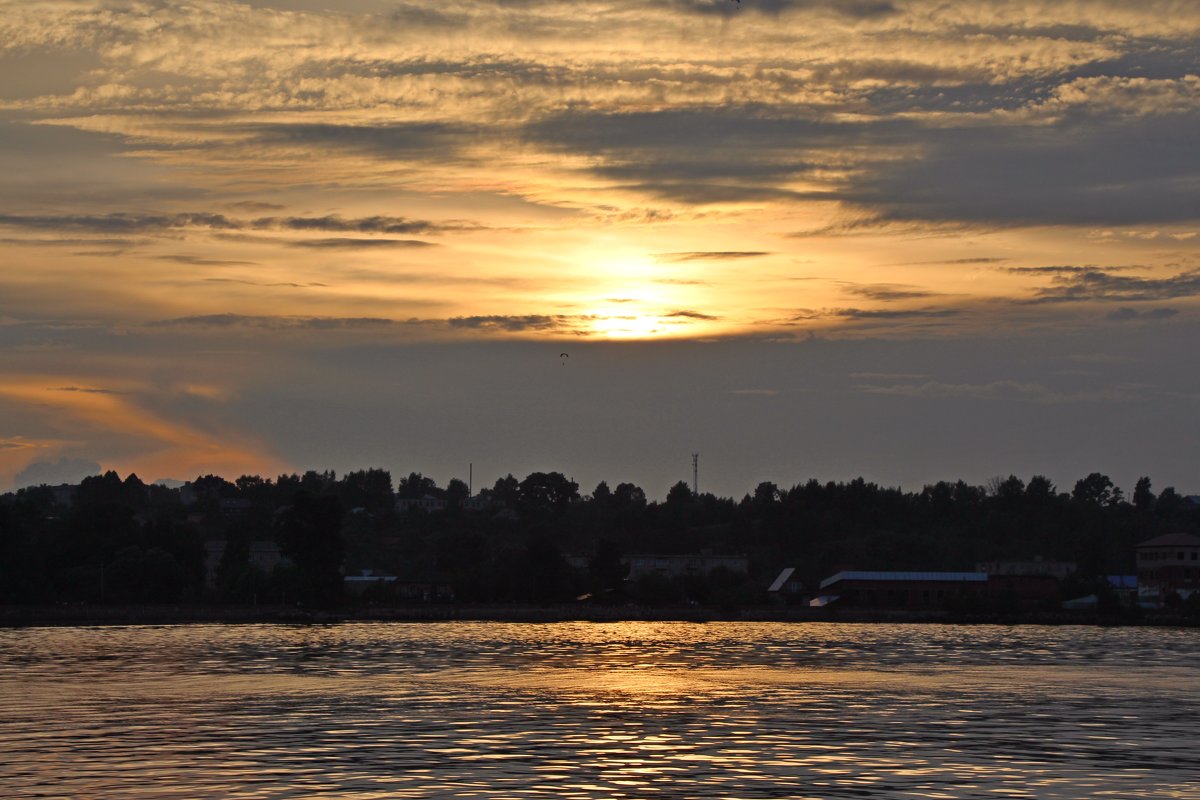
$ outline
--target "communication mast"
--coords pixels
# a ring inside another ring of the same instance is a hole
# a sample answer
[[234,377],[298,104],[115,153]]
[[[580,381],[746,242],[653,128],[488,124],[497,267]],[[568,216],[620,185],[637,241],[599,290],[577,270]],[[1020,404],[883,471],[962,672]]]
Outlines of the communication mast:
[[699,453],[692,453],[693,479],[692,490],[694,496],[698,496],[698,465]]

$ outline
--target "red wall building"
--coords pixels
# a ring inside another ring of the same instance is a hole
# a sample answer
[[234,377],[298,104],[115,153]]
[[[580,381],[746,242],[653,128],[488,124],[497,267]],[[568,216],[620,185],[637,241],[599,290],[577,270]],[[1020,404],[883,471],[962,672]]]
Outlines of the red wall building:
[[1173,533],[1157,537],[1136,545],[1139,601],[1161,605],[1173,593],[1184,599],[1200,589],[1200,537],[1184,533]]

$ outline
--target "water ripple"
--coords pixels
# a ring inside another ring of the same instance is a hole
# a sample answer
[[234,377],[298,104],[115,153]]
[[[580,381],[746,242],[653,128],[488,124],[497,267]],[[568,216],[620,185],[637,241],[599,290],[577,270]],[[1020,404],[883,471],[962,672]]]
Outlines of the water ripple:
[[951,626],[634,623],[568,624],[427,623],[318,626],[163,626],[0,630],[0,784],[6,797],[199,798],[621,798],[1198,798],[1200,632],[1185,630]]

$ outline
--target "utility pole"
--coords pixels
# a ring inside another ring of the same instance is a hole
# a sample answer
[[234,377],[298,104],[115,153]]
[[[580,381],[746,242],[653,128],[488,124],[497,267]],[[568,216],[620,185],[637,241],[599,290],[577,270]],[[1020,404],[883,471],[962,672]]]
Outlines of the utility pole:
[[698,497],[698,465],[699,453],[692,453],[693,479],[693,483],[692,487],[693,495]]

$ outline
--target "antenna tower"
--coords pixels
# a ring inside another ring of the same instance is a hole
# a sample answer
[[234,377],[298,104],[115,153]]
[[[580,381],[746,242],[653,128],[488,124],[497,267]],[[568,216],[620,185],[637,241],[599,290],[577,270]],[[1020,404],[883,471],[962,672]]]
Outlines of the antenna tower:
[[692,453],[693,481],[692,487],[693,495],[698,496],[698,465],[699,453]]

